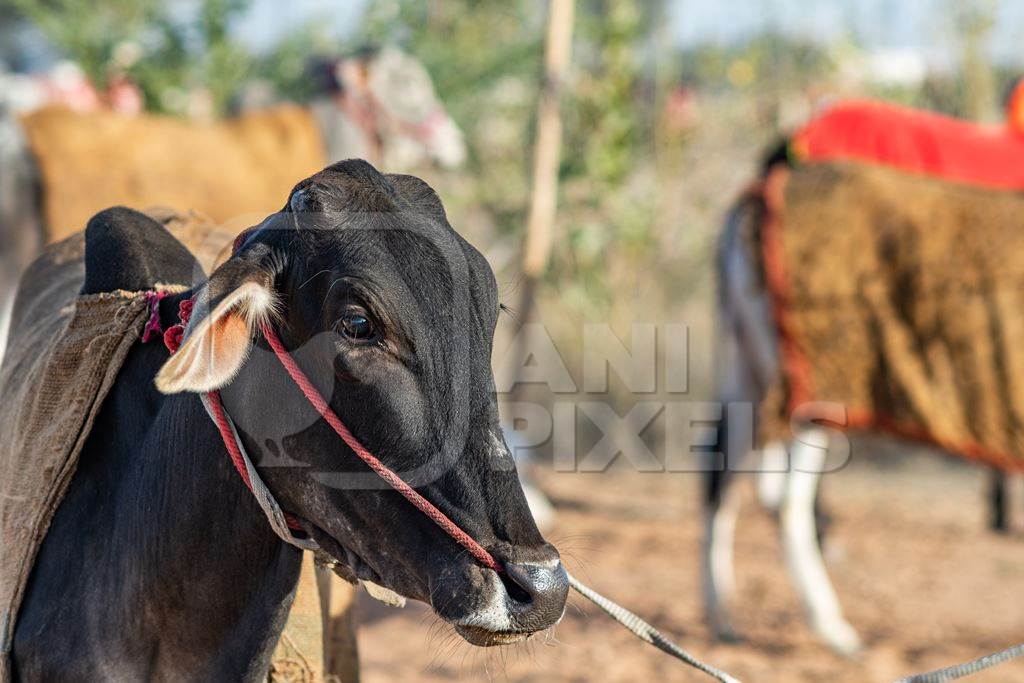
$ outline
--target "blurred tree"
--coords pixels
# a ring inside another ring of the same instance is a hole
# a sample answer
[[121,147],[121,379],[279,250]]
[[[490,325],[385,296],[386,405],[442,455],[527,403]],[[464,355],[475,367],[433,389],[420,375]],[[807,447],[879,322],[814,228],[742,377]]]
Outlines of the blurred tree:
[[523,0],[454,0],[426,3],[413,0],[379,0],[369,6],[361,35],[378,44],[400,44],[422,61],[432,76],[436,87],[457,116],[468,117],[486,103],[494,84],[508,78],[523,78],[533,87],[539,86],[545,9],[537,3]]
[[826,46],[809,40],[769,31],[757,35],[745,42],[728,46],[711,43],[703,44],[683,50],[678,55],[684,78],[703,89],[719,90],[768,87],[784,91],[801,88],[829,79],[836,69],[835,60]]
[[230,21],[248,8],[251,0],[201,0],[192,13],[171,12],[169,4],[158,0],[4,0],[5,4],[36,25],[56,48],[78,64],[98,88],[104,88],[110,78],[122,73],[127,75],[141,88],[148,110],[184,113],[188,106],[188,92],[203,88],[211,100],[212,113],[222,114],[252,69],[253,59],[246,50],[231,38],[228,29]]
[[228,30],[230,20],[245,11],[252,0],[203,0],[196,25],[199,40],[197,65],[199,81],[209,90],[215,112],[223,113],[252,69],[252,58],[249,52],[232,39]]
[[425,3],[414,0],[378,0],[370,5],[360,34],[375,44],[398,44],[423,62],[447,108],[463,130],[469,144],[468,174],[474,181],[448,190],[456,213],[461,205],[471,209],[502,235],[520,231],[524,225],[529,192],[528,171],[535,108],[542,67],[545,7],[531,0],[459,0]]
[[644,51],[650,47],[651,26],[661,9],[661,4],[634,0],[587,0],[580,3],[578,26],[578,66],[575,85],[568,98],[563,179],[565,190],[563,218],[571,247],[556,253],[554,273],[577,306],[587,310],[606,308],[617,288],[634,284],[622,281],[627,270],[619,264],[650,256],[647,250],[655,244],[652,237],[655,185],[630,182],[646,162],[653,162],[654,106],[653,74],[644,71]]
[[159,15],[160,3],[156,0],[6,0],[5,4],[33,22],[53,44],[79,64],[92,81],[101,87],[105,86],[116,47],[124,41],[136,39]]
[[255,58],[253,69],[254,76],[272,85],[279,97],[288,100],[304,102],[317,94],[322,85],[320,79],[311,78],[310,67],[317,59],[335,57],[345,50],[328,27],[321,22],[312,21],[286,34],[270,51]]
[[[618,283],[610,273],[616,260],[631,262],[652,245],[653,183],[639,180],[653,164],[653,138],[656,107],[654,66],[645,59],[652,51],[652,35],[664,19],[663,0],[579,0],[576,13],[572,68],[565,97],[565,141],[563,147],[557,233],[567,237],[555,245],[552,266],[547,279],[577,311],[606,305]],[[447,106],[466,133],[471,146],[470,182],[446,189],[452,212],[458,214],[462,206],[483,212],[498,234],[521,235],[529,202],[529,178],[536,105],[541,87],[545,6],[533,0],[455,0],[427,3],[410,0],[379,0],[370,5],[361,34],[376,43],[398,43],[424,62]]]
[[972,120],[990,122],[998,119],[997,100],[995,77],[988,55],[989,43],[998,8],[995,0],[953,0],[950,14],[960,38],[962,52],[960,82],[963,115]]

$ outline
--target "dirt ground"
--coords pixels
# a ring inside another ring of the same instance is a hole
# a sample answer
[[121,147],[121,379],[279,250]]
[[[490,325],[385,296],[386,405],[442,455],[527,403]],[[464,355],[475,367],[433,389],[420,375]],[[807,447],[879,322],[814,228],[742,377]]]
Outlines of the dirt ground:
[[[700,528],[698,484],[696,475],[620,473],[592,474],[544,474],[543,483],[560,508],[557,526],[547,534],[563,551],[569,570],[645,617],[698,656],[749,682],[878,682],[972,658],[1024,640],[1024,534],[1020,533],[1024,504],[1014,504],[1018,532],[1002,537],[986,531],[983,498],[988,474],[978,468],[936,457],[856,459],[847,469],[826,477],[825,496],[834,521],[825,557],[849,619],[867,643],[864,653],[856,660],[841,659],[822,646],[808,630],[784,570],[773,519],[754,504],[752,488],[747,487],[737,537],[738,602],[734,616],[747,641],[737,646],[713,642],[702,621],[698,553]],[[480,650],[464,644],[422,606],[393,610],[367,600],[359,606],[366,624],[359,637],[366,683],[405,681],[602,681],[609,682],[710,680],[639,642],[595,608],[574,598],[563,622],[551,632],[506,650]],[[1024,681],[1024,660],[1000,666],[969,680],[999,682]]]

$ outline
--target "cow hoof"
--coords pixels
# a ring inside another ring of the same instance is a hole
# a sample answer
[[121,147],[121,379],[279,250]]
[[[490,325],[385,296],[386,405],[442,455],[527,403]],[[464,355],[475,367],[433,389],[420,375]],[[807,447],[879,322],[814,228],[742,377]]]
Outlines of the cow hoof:
[[714,636],[718,641],[729,644],[737,644],[745,642],[746,639],[736,631],[727,617],[717,617],[710,620],[711,629]]
[[862,643],[856,631],[847,621],[841,619],[816,626],[815,630],[837,654],[850,658],[856,658],[862,650]]
[[719,629],[716,635],[719,641],[728,644],[741,644],[745,642],[746,638],[738,633],[738,632],[731,627]]

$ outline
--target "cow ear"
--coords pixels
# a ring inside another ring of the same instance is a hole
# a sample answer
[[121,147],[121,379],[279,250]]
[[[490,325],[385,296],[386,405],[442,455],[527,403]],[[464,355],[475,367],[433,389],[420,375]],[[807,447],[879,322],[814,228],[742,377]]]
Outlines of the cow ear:
[[273,288],[273,276],[262,268],[232,259],[219,269],[198,294],[190,323],[180,348],[163,366],[156,377],[156,387],[163,393],[195,392],[204,393],[220,389],[232,381],[249,355],[253,340],[264,323],[271,322],[276,315],[278,299]]

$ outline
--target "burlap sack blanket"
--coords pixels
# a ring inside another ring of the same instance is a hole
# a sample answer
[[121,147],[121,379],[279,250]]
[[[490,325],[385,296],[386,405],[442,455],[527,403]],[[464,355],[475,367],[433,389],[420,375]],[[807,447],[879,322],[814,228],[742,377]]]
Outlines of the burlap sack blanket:
[[790,417],[811,401],[835,402],[845,407],[848,428],[880,430],[929,441],[947,450],[1009,470],[1024,470],[1024,197],[1016,193],[970,187],[873,166],[840,164],[810,166],[774,173],[765,184],[760,240],[764,270],[781,342],[783,372],[762,405],[761,440],[791,438]]
[[83,281],[84,240],[81,233],[51,247],[26,273],[12,322],[10,341],[0,375],[0,520],[0,680],[11,680],[9,655],[16,616],[33,563],[54,514],[74,474],[78,457],[96,416],[130,348],[136,343],[149,314],[145,299],[140,293],[117,292],[77,297]]
[[281,197],[287,197],[294,183],[326,166],[325,145],[312,113],[299,107],[286,105],[224,121],[206,124],[153,115],[127,117],[110,112],[79,113],[60,108],[47,108],[32,113],[22,119],[31,152],[40,170],[47,241],[56,241],[81,229],[92,215],[108,206],[123,205],[142,210],[156,205],[192,209],[211,218],[217,224],[233,226],[235,233],[280,208]]
[[[49,525],[72,479],[79,455],[98,412],[133,344],[137,343],[149,314],[144,293],[122,291],[79,297],[84,278],[84,236],[79,233],[47,248],[24,276],[12,322],[10,342],[0,373],[0,520],[0,683],[11,681],[10,648],[19,606],[34,562]],[[323,649],[319,608],[311,556],[304,559],[302,585],[274,658],[271,680],[291,683],[327,680],[322,671]],[[234,233],[193,212],[182,214],[158,207],[147,212],[187,246],[207,273],[229,255]],[[178,283],[158,286],[167,291],[183,290],[194,283]]]

